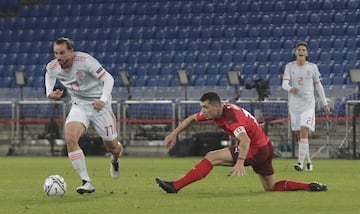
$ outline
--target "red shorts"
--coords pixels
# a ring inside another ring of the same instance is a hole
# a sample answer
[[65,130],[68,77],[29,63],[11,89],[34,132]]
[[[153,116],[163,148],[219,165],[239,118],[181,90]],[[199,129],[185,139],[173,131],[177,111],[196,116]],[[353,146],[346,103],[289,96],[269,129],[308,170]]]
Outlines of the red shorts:
[[[272,166],[273,152],[273,146],[271,142],[269,140],[269,143],[264,146],[259,148],[257,153],[252,157],[250,158],[245,160],[244,166],[252,166],[252,167],[254,171],[255,172],[260,175],[266,176],[274,174],[274,170]],[[236,162],[238,157],[238,152],[234,149],[238,146],[232,146],[228,147],[233,159],[234,166]]]

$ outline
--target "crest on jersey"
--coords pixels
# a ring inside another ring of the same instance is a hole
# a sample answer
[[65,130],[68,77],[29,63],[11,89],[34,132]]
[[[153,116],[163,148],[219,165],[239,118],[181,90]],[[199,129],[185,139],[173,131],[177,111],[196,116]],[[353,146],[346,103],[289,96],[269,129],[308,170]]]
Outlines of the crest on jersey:
[[83,71],[79,70],[80,71],[76,71],[77,80],[78,79],[84,79],[85,77],[85,73]]

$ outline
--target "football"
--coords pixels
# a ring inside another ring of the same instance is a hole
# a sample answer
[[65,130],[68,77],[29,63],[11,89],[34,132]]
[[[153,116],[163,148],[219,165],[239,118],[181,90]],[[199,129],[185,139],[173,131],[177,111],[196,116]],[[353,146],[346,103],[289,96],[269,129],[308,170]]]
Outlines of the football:
[[43,185],[43,189],[46,195],[49,196],[62,196],[65,194],[67,187],[65,179],[62,176],[58,175],[50,175],[50,176],[46,178]]

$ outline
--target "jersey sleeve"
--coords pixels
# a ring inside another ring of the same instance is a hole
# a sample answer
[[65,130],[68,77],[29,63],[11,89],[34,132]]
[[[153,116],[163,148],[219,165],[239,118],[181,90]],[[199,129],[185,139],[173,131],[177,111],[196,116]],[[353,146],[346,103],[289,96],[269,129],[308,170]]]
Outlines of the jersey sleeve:
[[313,66],[314,72],[313,80],[315,84],[316,83],[320,81],[321,77],[321,75],[318,68],[316,64],[313,64],[314,68]]
[[105,75],[106,71],[103,67],[99,62],[98,60],[91,56],[92,55],[87,54],[87,60],[89,67],[89,72],[95,76],[99,79],[100,79]]

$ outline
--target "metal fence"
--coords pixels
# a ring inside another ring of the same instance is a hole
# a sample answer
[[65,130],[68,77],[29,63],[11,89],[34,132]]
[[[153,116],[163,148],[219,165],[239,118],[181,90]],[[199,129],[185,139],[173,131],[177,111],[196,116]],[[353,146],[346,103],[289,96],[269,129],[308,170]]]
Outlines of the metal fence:
[[[118,119],[118,126],[119,140],[123,142],[127,149],[144,147],[141,154],[156,152],[163,154],[167,152],[162,145],[164,137],[180,123],[186,117],[201,110],[198,100],[129,100],[127,101],[112,101],[113,110]],[[11,147],[21,154],[28,154],[41,141],[41,137],[50,121],[54,120],[60,128],[61,135],[63,135],[64,120],[69,107],[68,103],[61,101],[28,101],[0,101],[0,148],[1,154],[5,154],[6,147]],[[358,125],[358,108],[360,101],[347,101],[345,116],[335,114],[330,117],[325,117],[322,110],[317,110],[316,132],[311,134],[310,146],[315,157],[358,158],[360,145],[357,139]],[[241,100],[236,102],[254,115],[262,125],[283,157],[295,157],[297,146],[294,142],[288,119],[287,101],[245,101]],[[198,133],[209,132],[221,132],[214,124],[205,122],[195,124],[179,135],[179,140],[190,138]],[[92,136],[98,136],[91,127],[86,134]],[[332,106],[334,112],[339,112],[337,107]],[[43,143],[42,147],[48,147],[48,143]],[[280,145],[287,145],[281,148]]]

